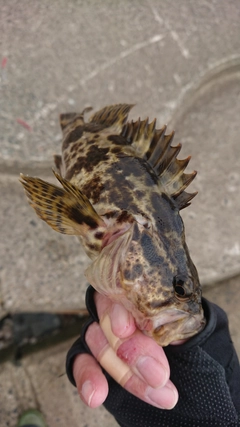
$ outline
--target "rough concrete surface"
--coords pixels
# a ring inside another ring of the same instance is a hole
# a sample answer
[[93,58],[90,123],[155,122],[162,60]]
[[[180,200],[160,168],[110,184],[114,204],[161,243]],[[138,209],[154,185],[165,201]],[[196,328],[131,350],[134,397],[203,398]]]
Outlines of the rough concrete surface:
[[[175,144],[180,141],[184,144],[180,157],[193,156],[188,170],[198,169],[198,175],[190,190],[200,192],[190,207],[183,212],[188,244],[202,281],[205,295],[225,308],[229,316],[233,338],[240,355],[239,314],[240,228],[240,146],[239,142],[240,128],[240,4],[234,0],[226,2],[182,0],[178,2],[173,0],[123,1],[72,0],[34,1],[0,0],[0,214],[1,226],[0,253],[0,317],[6,313],[25,310],[72,310],[83,306],[86,286],[84,271],[88,261],[76,239],[55,233],[36,217],[28,205],[18,179],[19,171],[51,180],[52,154],[60,153],[61,137],[58,116],[61,111],[80,111],[89,104],[96,109],[108,104],[124,102],[137,103],[130,116],[157,118],[159,127],[167,122],[169,130],[176,129]],[[0,408],[0,425],[13,427],[20,412],[28,406],[39,406],[46,416],[50,427],[65,425],[80,426],[114,425],[114,421],[106,413],[103,408],[93,411],[86,409],[65,377],[55,378],[64,367],[64,359],[69,343],[24,359],[21,367],[13,367],[10,363],[0,366]],[[230,281],[226,279],[231,276],[237,276]]]

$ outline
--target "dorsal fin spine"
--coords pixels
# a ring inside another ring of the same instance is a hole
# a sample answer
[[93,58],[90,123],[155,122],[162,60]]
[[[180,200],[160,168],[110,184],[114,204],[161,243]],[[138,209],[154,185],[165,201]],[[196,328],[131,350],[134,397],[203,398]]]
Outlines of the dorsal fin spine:
[[179,197],[180,194],[184,192],[184,191],[192,181],[195,177],[197,174],[197,172],[195,171],[189,174],[183,174],[181,178],[181,182],[179,179],[179,187],[173,194],[172,192],[172,197],[176,198]]
[[148,161],[151,165],[154,169],[159,160],[163,155],[166,147],[165,146],[164,141],[167,145],[168,144],[167,140],[165,136],[166,126],[165,126],[159,130],[156,130],[151,142],[148,150],[146,154]]
[[60,124],[63,131],[78,115],[79,114],[72,112],[74,113],[64,113],[60,114]]
[[132,139],[133,137],[133,143],[138,139],[139,131],[141,125],[141,121],[140,118],[135,122],[133,122],[133,134]]
[[174,132],[168,135],[165,135],[166,127],[163,128],[163,133],[161,133],[161,128],[160,131],[160,137],[158,141],[157,147],[155,149],[156,152],[159,152],[158,157],[156,162],[155,160],[154,168],[155,172],[159,175],[159,166],[164,160],[167,156],[170,151],[170,145],[172,141],[174,136]]
[[161,157],[159,159],[154,169],[159,177],[163,174],[164,174],[164,171],[168,169],[169,165],[174,161],[176,160],[176,157],[179,153],[181,149],[181,145],[180,143],[175,147],[171,147],[173,146],[168,145],[165,151]]
[[190,205],[190,201],[199,193],[197,192],[192,193],[188,193],[184,191],[179,195],[177,196],[172,196],[175,200],[177,203],[179,210],[180,210]]
[[[164,173],[164,177],[166,172],[170,177],[169,179],[171,179],[173,183],[174,182],[180,178],[183,174],[190,160],[191,156],[183,160],[175,159],[175,161],[170,163],[167,169],[168,170]],[[162,177],[163,175],[163,174],[161,175]]]
[[167,135],[165,135],[167,127],[165,126],[158,130],[155,129],[156,122],[155,118],[151,123],[148,123],[148,118],[142,121],[141,122],[140,118],[136,121],[128,122],[122,127],[121,135],[126,139],[128,144],[130,144],[135,148],[137,156],[141,157],[147,161],[155,171],[163,185],[164,185],[168,192],[175,200],[180,210],[181,209],[189,205],[191,199],[198,193],[189,194],[184,191],[196,175],[195,171],[190,174],[185,174],[184,171],[190,160],[191,156],[188,157],[182,160],[176,159],[182,147],[180,143],[176,146],[171,146],[174,135],[174,131]]
[[90,117],[89,123],[96,123],[102,125],[107,128],[112,126],[115,128],[116,132],[121,132],[122,128],[126,121],[128,116],[129,111],[133,108],[134,104],[115,104],[117,105],[112,105],[104,108],[98,111]]
[[139,117],[138,121],[139,125],[138,124],[138,129],[137,133],[135,137],[135,141],[137,141],[142,140],[146,138],[146,126],[148,126],[148,118],[144,119],[146,120],[141,121]]

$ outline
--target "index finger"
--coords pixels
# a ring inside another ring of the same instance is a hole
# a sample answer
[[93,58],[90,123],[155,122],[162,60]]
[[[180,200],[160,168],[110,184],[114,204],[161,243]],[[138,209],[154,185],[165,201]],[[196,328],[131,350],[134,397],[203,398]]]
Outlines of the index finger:
[[[141,331],[137,330],[133,318],[129,312],[122,306],[119,305],[118,314],[121,306],[122,308],[122,316],[117,321],[118,325],[123,324],[118,330],[122,328],[122,337],[116,336],[113,330],[114,317],[116,313],[112,308],[114,304],[106,297],[97,293],[95,299],[96,306],[100,320],[100,325],[108,342],[114,351],[121,360],[130,367],[132,372],[136,374],[139,378],[143,379],[152,387],[163,386],[168,381],[170,374],[170,370],[167,358],[163,349],[152,339],[144,335]],[[128,323],[128,327],[126,327],[126,323]],[[122,368],[122,373],[125,371]]]
[[111,322],[111,327],[113,334],[120,338],[124,338],[129,336],[133,334],[136,329],[135,321],[132,315],[124,308],[122,304],[113,303],[110,299],[102,295],[95,291],[94,299],[100,321],[101,321],[106,314],[108,314],[110,318]]

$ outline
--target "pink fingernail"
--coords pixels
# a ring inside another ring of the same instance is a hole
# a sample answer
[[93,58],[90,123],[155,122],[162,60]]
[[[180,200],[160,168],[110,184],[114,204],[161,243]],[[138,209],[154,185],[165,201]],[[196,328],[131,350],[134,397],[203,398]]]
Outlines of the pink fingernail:
[[114,304],[114,305],[112,309],[112,317],[111,315],[112,320],[111,325],[112,323],[112,331],[120,337],[125,334],[125,333],[128,329],[130,325],[130,321],[129,314],[125,308],[122,305],[118,304]]
[[158,389],[154,389],[150,387],[149,386],[146,390],[145,395],[152,404],[162,409],[172,409],[176,404],[178,400],[178,394],[174,386],[165,386],[165,387]]
[[87,380],[88,381],[85,381],[83,385],[81,390],[81,394],[86,403],[90,406],[93,396],[95,392],[95,389],[91,381]]

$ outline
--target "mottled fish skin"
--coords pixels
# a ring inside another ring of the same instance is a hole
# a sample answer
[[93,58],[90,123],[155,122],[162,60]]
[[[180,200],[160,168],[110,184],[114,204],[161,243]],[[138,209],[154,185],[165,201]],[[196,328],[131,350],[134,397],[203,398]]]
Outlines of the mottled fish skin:
[[55,156],[55,163],[58,171],[55,175],[62,185],[63,189],[38,179],[22,175],[21,181],[25,188],[30,202],[37,214],[53,228],[62,233],[78,235],[87,253],[93,262],[86,272],[87,278],[95,288],[115,301],[122,302],[134,315],[137,325],[163,346],[175,341],[193,336],[203,328],[205,323],[201,303],[201,289],[196,268],[191,260],[185,240],[184,226],[179,211],[190,204],[190,200],[197,194],[187,194],[185,189],[194,178],[197,172],[185,175],[184,171],[190,159],[179,160],[176,158],[181,148],[180,144],[175,147],[171,146],[174,133],[165,136],[166,126],[159,130],[155,129],[156,120],[149,124],[148,120],[127,122],[127,116],[133,105],[119,104],[104,108],[93,115],[87,123],[84,119],[84,114],[91,109],[86,109],[80,114],[75,113],[61,114],[60,121],[63,133],[62,156]]

